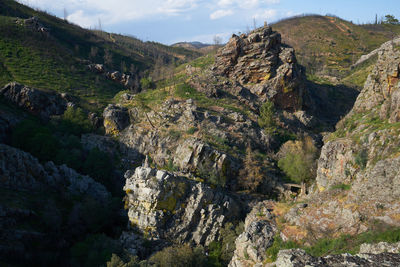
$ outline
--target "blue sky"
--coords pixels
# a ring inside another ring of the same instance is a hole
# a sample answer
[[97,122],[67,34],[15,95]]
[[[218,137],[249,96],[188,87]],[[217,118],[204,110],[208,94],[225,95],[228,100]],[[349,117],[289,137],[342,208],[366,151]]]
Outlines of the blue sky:
[[391,14],[400,19],[400,9],[399,0],[261,0],[19,0],[19,2],[47,11],[60,17],[64,17],[64,9],[68,15],[68,20],[87,28],[93,28],[98,27],[100,21],[103,30],[135,36],[144,41],[155,41],[167,44],[183,41],[198,41],[211,43],[216,34],[226,41],[232,33],[243,32],[248,28],[252,28],[255,20],[258,26],[262,25],[264,21],[272,22],[295,15],[307,13],[326,14],[333,14],[356,23],[365,23],[374,21],[376,13],[379,18],[387,14]]

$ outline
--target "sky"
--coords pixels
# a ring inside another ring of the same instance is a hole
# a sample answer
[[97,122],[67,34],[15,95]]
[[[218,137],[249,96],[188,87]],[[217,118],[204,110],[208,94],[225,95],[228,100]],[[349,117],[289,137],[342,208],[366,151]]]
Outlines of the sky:
[[266,0],[19,0],[18,2],[43,10],[62,18],[67,14],[67,20],[86,28],[98,28],[110,32],[134,36],[144,41],[154,41],[169,44],[184,41],[198,41],[206,43],[212,43],[215,36],[220,36],[225,43],[233,33],[244,32],[248,29],[252,29],[254,24],[261,26],[266,20],[269,24],[291,16],[311,13],[324,15],[333,14],[355,23],[366,23],[374,21],[377,14],[379,19],[389,13],[400,19],[400,11],[399,0]]

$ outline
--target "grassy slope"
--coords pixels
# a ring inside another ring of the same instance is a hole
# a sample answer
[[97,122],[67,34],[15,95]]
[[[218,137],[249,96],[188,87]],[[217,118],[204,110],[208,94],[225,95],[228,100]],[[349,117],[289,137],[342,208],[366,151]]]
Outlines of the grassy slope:
[[302,65],[306,66],[310,74],[318,74],[331,75],[341,77],[345,76],[351,65],[357,61],[361,55],[368,53],[390,39],[395,35],[400,34],[400,25],[357,25],[339,18],[324,16],[305,16],[303,17],[296,17],[278,22],[272,26],[276,30],[281,33],[283,41],[295,48],[297,58]]
[[[109,53],[112,60],[107,64],[108,69],[121,70],[121,65],[126,66],[125,71],[129,71],[130,67],[134,65],[136,73],[142,73],[152,68],[157,58],[161,57],[166,64],[173,61],[180,62],[199,56],[198,54],[181,48],[177,49],[154,43],[144,43],[134,38],[83,29],[46,13],[34,10],[11,0],[0,1],[0,86],[10,81],[16,81],[39,88],[67,92],[78,97],[82,100],[81,105],[91,109],[101,108],[119,91],[123,89],[121,85],[112,82],[87,70],[83,61],[88,59],[96,63],[104,63],[104,54]],[[46,37],[40,33],[15,23],[16,17],[27,18],[37,16],[40,22],[50,29],[50,37]]]

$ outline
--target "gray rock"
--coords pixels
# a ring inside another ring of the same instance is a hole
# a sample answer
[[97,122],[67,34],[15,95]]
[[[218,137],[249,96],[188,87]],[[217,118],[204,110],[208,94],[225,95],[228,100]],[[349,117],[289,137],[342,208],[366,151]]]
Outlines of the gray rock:
[[176,243],[182,243],[191,241],[196,244],[207,245],[211,242],[218,240],[220,230],[226,222],[238,219],[240,215],[240,208],[239,203],[229,196],[217,190],[215,190],[201,183],[189,180],[183,177],[179,177],[167,172],[145,167],[139,167],[134,171],[127,171],[125,175],[127,180],[124,189],[127,192],[126,203],[129,218],[132,228],[137,229],[149,236],[153,239],[172,240]]
[[274,264],[278,267],[297,267],[304,266],[327,267],[337,267],[360,266],[369,266],[373,267],[386,266],[399,266],[400,262],[400,254],[387,253],[375,254],[362,254],[354,255],[347,254],[335,255],[331,255],[323,257],[314,257],[308,254],[304,250],[298,249],[291,249],[289,250],[283,250],[279,251],[276,263]]
[[116,135],[121,131],[127,127],[128,127],[130,123],[130,119],[129,115],[128,110],[127,108],[111,104],[110,104],[104,109],[103,113],[104,121],[104,125],[106,132],[106,134],[112,135]]
[[395,243],[391,244],[386,242],[378,242],[380,243],[373,244],[369,244],[365,243],[360,246],[360,250],[359,253],[366,254],[366,253],[371,254],[390,253],[400,253],[400,242]]
[[20,107],[24,108],[31,113],[39,116],[44,119],[48,119],[51,115],[59,115],[63,114],[67,107],[67,103],[66,99],[59,94],[54,92],[47,92],[25,86],[15,82],[11,82],[3,87],[0,91],[0,93],[4,98]]

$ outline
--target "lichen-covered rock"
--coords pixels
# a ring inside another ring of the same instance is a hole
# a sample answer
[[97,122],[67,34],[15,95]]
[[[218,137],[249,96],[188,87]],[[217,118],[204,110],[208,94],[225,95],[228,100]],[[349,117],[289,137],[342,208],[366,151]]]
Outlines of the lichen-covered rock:
[[273,101],[278,108],[294,111],[302,108],[304,89],[303,81],[304,75],[302,69],[296,62],[294,53],[294,49],[282,44],[280,34],[273,31],[270,27],[266,26],[254,31],[247,35],[243,34],[239,36],[234,35],[224,47],[220,49],[216,56],[215,64],[213,70],[217,74],[236,80],[241,84],[263,100],[268,99]]
[[262,263],[266,258],[266,249],[271,246],[274,240],[273,238],[277,230],[277,229],[272,219],[272,216],[266,207],[267,202],[261,202],[256,205],[253,208],[246,218],[245,223],[245,229],[243,233],[238,236],[235,242],[235,246],[236,246],[233,257],[229,263],[229,267],[238,267],[251,266]]
[[106,131],[106,134],[112,135],[116,135],[121,131],[127,127],[128,127],[130,123],[130,119],[128,111],[128,109],[117,105],[110,104],[104,109],[103,113],[104,121],[104,127]]
[[350,254],[332,255],[327,256],[323,257],[314,257],[308,254],[304,250],[298,249],[292,249],[288,250],[281,250],[278,254],[277,260],[274,264],[278,267],[298,267],[302,266],[329,267],[337,267],[360,266],[382,267],[387,266],[398,266],[400,263],[400,254],[389,253],[371,254],[358,254],[354,256]]
[[25,86],[15,82],[11,82],[3,87],[0,91],[0,95],[1,95],[6,99],[20,107],[24,108],[31,113],[39,116],[44,119],[48,119],[51,115],[59,115],[63,114],[67,107],[67,100],[61,95],[57,93],[53,92],[47,92]]
[[111,71],[106,69],[103,64],[91,64],[87,65],[88,69],[96,73],[103,75],[107,78],[122,85],[123,86],[127,89],[138,92],[139,89],[137,85],[135,85],[135,77],[137,80],[137,77],[117,71]]
[[125,175],[127,180],[124,189],[127,195],[125,202],[132,228],[138,229],[153,239],[160,239],[177,243],[187,242],[191,241],[197,244],[207,245],[211,242],[219,239],[219,232],[221,228],[227,222],[240,218],[241,210],[239,203],[231,197],[220,191],[211,188],[201,183],[189,180],[183,177],[178,177],[171,173],[146,167],[139,167],[134,171],[127,171]]

